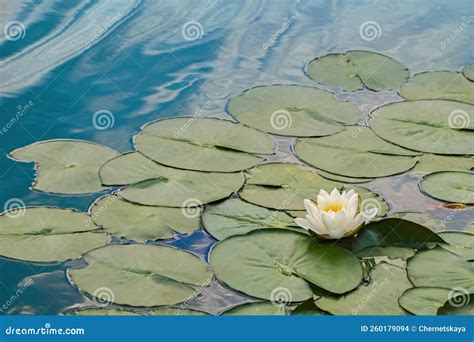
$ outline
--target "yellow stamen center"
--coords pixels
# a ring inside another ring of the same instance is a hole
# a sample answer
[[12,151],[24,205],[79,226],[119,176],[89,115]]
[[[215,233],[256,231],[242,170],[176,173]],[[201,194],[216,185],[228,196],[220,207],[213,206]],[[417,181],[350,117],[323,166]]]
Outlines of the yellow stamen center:
[[323,209],[324,212],[328,212],[331,211],[336,213],[342,210],[343,209],[343,205],[339,203],[335,203],[328,205],[325,207]]

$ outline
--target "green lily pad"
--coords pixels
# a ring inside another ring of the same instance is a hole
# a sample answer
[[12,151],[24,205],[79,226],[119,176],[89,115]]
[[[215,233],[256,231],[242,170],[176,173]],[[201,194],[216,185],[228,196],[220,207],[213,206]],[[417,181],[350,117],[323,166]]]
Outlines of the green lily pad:
[[474,103],[474,84],[465,77],[462,73],[450,71],[437,71],[433,72],[425,72],[416,75],[403,86],[400,90],[401,96],[408,100],[433,99],[439,99],[452,100],[470,103]]
[[365,89],[364,87],[374,91],[381,91],[397,89],[404,84],[409,77],[409,72],[402,64],[387,56],[369,51],[352,50],[345,53],[335,53],[316,58],[309,63],[307,70],[309,77],[321,84],[329,86],[339,86],[345,91],[353,91]]
[[342,130],[344,126],[354,124],[359,120],[361,113],[355,104],[337,100],[332,93],[312,87],[289,85],[272,85],[268,86],[261,86],[249,89],[240,95],[230,100],[228,107],[228,112],[244,124],[266,132],[286,136],[323,136],[333,134]]
[[85,309],[81,309],[73,312],[70,314],[77,316],[149,316],[147,315],[156,316],[203,316],[208,315],[207,313],[195,310],[188,309],[174,308],[157,308],[153,310],[143,311],[134,311],[123,309],[117,309],[95,308],[87,308]]
[[424,154],[418,157],[418,161],[414,168],[412,169],[410,173],[417,176],[422,176],[431,173],[441,171],[469,171],[474,168],[474,157],[460,157],[440,155],[428,154]]
[[442,245],[442,247],[462,257],[466,260],[474,260],[474,234],[463,232],[449,231],[438,233],[449,245]]
[[217,277],[228,286],[235,290],[254,297],[270,300],[277,300],[280,304],[282,299],[286,303],[303,301],[313,296],[310,283],[333,293],[344,293],[357,287],[362,278],[362,268],[358,259],[350,252],[340,247],[319,245],[307,235],[292,231],[281,229],[266,229],[259,231],[254,231],[246,235],[230,237],[215,245],[210,254],[210,264]]
[[180,170],[161,165],[145,157],[138,152],[124,154],[107,162],[100,170],[100,176],[103,183],[109,185],[122,185],[131,184],[123,189],[118,193],[121,197],[131,202],[146,205],[172,207],[194,207],[227,197],[238,190],[244,184],[244,177],[242,173],[214,173]]
[[298,157],[307,163],[319,169],[335,174],[359,178],[370,177],[368,178],[382,177],[401,173],[413,167],[416,163],[416,159],[411,157],[418,154],[418,153],[404,149],[398,146],[388,143],[377,136],[368,127],[354,126],[348,128],[344,131],[331,136],[319,138],[307,138],[299,139],[294,147],[295,152]]
[[429,287],[414,287],[416,288],[411,288],[405,291],[398,301],[399,301],[400,306],[413,315],[420,315],[424,316],[429,315],[437,315],[438,308],[441,308],[449,297],[451,290],[445,288]]
[[237,306],[231,309],[224,312],[223,315],[238,316],[285,316],[286,314],[285,306],[276,304],[269,302],[260,302],[256,303],[250,303]]
[[441,100],[420,100],[394,103],[375,109],[371,114],[371,128],[378,135],[388,141],[413,150],[438,154],[459,155],[473,155],[474,135],[472,131],[474,127],[474,106],[460,102]]
[[125,305],[148,307],[166,305],[175,305],[195,296],[196,291],[194,287],[208,285],[213,276],[206,264],[199,258],[193,254],[171,247],[159,245],[151,245],[133,244],[131,245],[112,245],[89,252],[83,257],[89,265],[83,268],[70,270],[71,279],[81,290],[104,301]]
[[321,189],[330,191],[334,188],[340,188],[342,184],[322,178],[313,168],[295,164],[283,163],[269,163],[253,168],[247,171],[247,181],[245,187],[241,190],[239,194],[241,198],[248,202],[265,207],[281,210],[304,210],[304,199],[311,198],[315,198]]
[[474,65],[467,65],[469,66],[465,66],[462,71],[463,74],[468,80],[473,81],[474,81]]
[[471,294],[467,294],[463,292],[460,295],[456,296],[445,302],[443,306],[439,308],[437,313],[438,315],[459,316],[474,316],[474,296]]
[[135,148],[144,155],[155,161],[168,166],[190,170],[224,172],[231,172],[240,171],[254,166],[260,163],[263,159],[252,154],[274,154],[274,141],[270,136],[262,132],[230,121],[210,118],[193,118],[185,117],[160,120],[145,126],[139,134],[134,137]]
[[291,315],[294,316],[315,316],[328,315],[328,314],[324,312],[316,306],[315,301],[314,303],[314,298],[310,298],[297,306],[292,312]]
[[357,238],[354,242],[352,248],[355,253],[369,247],[384,247],[388,246],[399,247],[406,247],[418,249],[425,248],[431,243],[444,243],[444,240],[431,230],[414,222],[396,218],[389,218],[370,223],[358,234]]
[[68,194],[81,194],[97,192],[106,189],[101,183],[97,172],[104,162],[117,156],[117,152],[107,147],[93,143],[79,140],[49,140],[36,143],[17,149],[10,153],[10,156],[16,160],[26,162],[34,162],[36,170],[36,179],[33,185],[33,189],[46,192]]
[[474,222],[470,223],[472,224],[466,226],[463,231],[465,232],[474,234]]
[[67,209],[60,209],[45,207],[30,207],[21,209],[11,216],[8,211],[0,215],[0,255],[10,258],[36,262],[51,262],[79,258],[83,253],[106,244],[108,240],[107,235],[92,231],[99,228],[93,224],[87,214]]
[[357,178],[338,175],[334,174],[321,170],[317,170],[317,171],[321,176],[330,180],[331,180],[343,183],[351,183],[353,184],[366,183],[371,181],[375,179],[373,178]]
[[235,235],[242,235],[254,230],[269,228],[281,228],[300,229],[294,222],[294,219],[286,213],[274,210],[271,210],[245,202],[239,199],[231,198],[219,204],[206,207],[206,209],[202,218],[204,228],[217,240],[222,240]]
[[390,246],[386,247],[374,246],[372,247],[368,247],[358,251],[356,255],[363,258],[369,258],[385,256],[391,259],[401,259],[406,260],[414,255],[415,253],[414,249],[406,247],[396,247]]
[[92,205],[89,211],[95,223],[113,235],[137,241],[154,240],[172,238],[175,232],[183,234],[192,232],[200,227],[200,209],[196,208],[196,215],[186,215],[181,208],[157,207],[144,206],[124,201],[117,196],[113,195],[109,195],[101,198]]
[[412,286],[408,280],[406,274],[405,269],[385,262],[381,262],[373,267],[370,274],[370,282],[366,284],[362,284],[354,291],[340,297],[322,297],[316,300],[316,305],[321,309],[335,315],[406,315],[398,303],[398,299],[404,291]]
[[446,225],[443,220],[434,218],[426,214],[414,212],[397,212],[399,213],[394,213],[389,216],[392,218],[397,218],[409,221],[414,222],[427,228],[435,232],[438,232],[444,229]]
[[474,204],[474,174],[466,172],[454,172],[446,171],[444,172],[437,172],[429,174],[423,177],[419,184],[420,189],[429,196],[442,201],[469,204]]
[[414,256],[407,261],[407,270],[410,281],[417,287],[439,287],[451,289],[456,288],[462,288],[471,293],[474,291],[474,265],[458,256],[439,247],[431,250],[419,251]]

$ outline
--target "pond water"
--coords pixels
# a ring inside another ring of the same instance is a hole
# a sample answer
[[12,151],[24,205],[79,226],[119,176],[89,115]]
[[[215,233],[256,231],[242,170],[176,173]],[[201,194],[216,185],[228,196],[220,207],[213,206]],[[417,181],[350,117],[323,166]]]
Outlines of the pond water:
[[[305,73],[305,66],[313,57],[354,49],[370,50],[391,56],[409,68],[411,74],[429,70],[458,70],[473,62],[472,44],[474,20],[467,9],[473,9],[471,1],[305,1],[59,1],[3,1],[0,7],[0,29],[12,21],[22,22],[23,30],[17,39],[9,39],[0,32],[0,135],[0,205],[17,198],[29,206],[47,205],[86,211],[90,204],[104,193],[82,196],[51,195],[31,190],[34,174],[33,164],[15,162],[6,156],[12,150],[40,140],[67,138],[88,140],[109,146],[121,152],[132,150],[132,137],[146,123],[160,118],[184,115],[197,115],[226,118],[226,102],[246,89],[259,85],[279,83],[317,86]],[[61,314],[77,308],[93,306],[92,300],[69,283],[66,268],[82,264],[80,260],[63,263],[39,264],[0,258],[0,304],[6,302],[24,279],[31,277],[35,281],[20,298],[9,305],[3,314]],[[448,229],[461,229],[474,219],[473,209],[456,210],[441,207],[442,203],[424,195],[417,189],[417,179],[409,174],[375,180],[364,185],[381,194],[389,201],[391,212],[407,211],[427,213],[446,222]],[[214,281],[198,298],[186,305],[213,313],[218,313],[237,304],[253,300],[237,294]],[[365,114],[383,103],[402,99],[394,92],[371,92],[365,90],[349,94],[337,93],[338,98],[355,102]],[[200,229],[191,235],[181,235],[164,242],[196,253],[205,259],[215,240]],[[290,152],[291,138],[278,138],[278,153],[273,159],[299,162]],[[113,113],[105,130],[93,124],[93,114],[101,110]],[[374,21],[375,37],[367,37],[360,33],[361,24]],[[191,21],[199,22],[196,32],[182,30]],[[25,112],[12,124],[11,119],[22,107]]]

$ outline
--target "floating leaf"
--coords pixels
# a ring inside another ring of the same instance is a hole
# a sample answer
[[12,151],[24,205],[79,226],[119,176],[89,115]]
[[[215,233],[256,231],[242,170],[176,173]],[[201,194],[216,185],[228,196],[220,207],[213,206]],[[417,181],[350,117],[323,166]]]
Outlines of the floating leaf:
[[345,124],[355,124],[361,116],[359,109],[354,104],[337,100],[332,93],[312,87],[289,85],[272,85],[257,87],[247,90],[242,94],[232,99],[228,105],[228,111],[242,123],[269,133],[287,136],[323,136],[340,132]]
[[286,315],[285,305],[279,305],[278,303],[264,302],[258,302],[256,303],[249,303],[237,306],[231,309],[224,312],[223,315],[240,316],[282,316]]
[[160,245],[150,245],[135,244],[131,245],[112,245],[91,251],[84,256],[89,266],[83,268],[70,270],[70,275],[74,283],[82,290],[105,301],[126,305],[147,307],[165,305],[173,305],[194,297],[197,293],[193,286],[205,286],[211,281],[212,274],[204,262],[193,254],[171,247]]
[[414,257],[410,258],[407,263],[407,270],[410,281],[417,287],[439,287],[451,289],[456,288],[462,288],[471,293],[474,291],[474,266],[473,264],[450,252],[439,247],[432,250],[420,251],[416,253]]
[[33,185],[33,189],[47,192],[69,194],[80,194],[97,192],[106,189],[102,185],[98,176],[98,171],[104,162],[119,155],[116,151],[104,146],[89,142],[77,140],[49,140],[32,144],[18,149],[10,153],[11,157],[17,160],[27,162],[34,162],[36,166],[36,179]]
[[429,174],[423,177],[419,184],[421,190],[428,195],[436,199],[448,202],[462,203],[467,204],[474,204],[474,174],[466,172],[452,172],[446,171],[444,172],[437,172]]
[[402,64],[387,56],[369,51],[352,50],[345,53],[335,53],[316,58],[309,63],[307,70],[309,77],[321,84],[331,86],[339,86],[345,91],[353,91],[365,89],[364,87],[374,91],[392,90],[397,89],[404,84],[409,77],[409,72]]
[[120,185],[133,184],[119,191],[120,196],[129,201],[145,205],[173,207],[194,207],[224,198],[237,191],[244,183],[243,173],[214,173],[180,170],[160,165],[138,153],[134,152],[124,154],[106,163],[100,170],[100,176],[104,184],[111,185]]
[[280,229],[266,229],[261,231],[254,231],[246,235],[230,237],[215,245],[210,255],[210,264],[217,277],[228,286],[235,290],[254,297],[271,300],[284,298],[285,303],[302,301],[312,297],[313,293],[309,285],[312,284],[334,293],[343,293],[351,290],[357,286],[361,280],[362,274],[362,268],[358,259],[351,252],[339,247],[318,245],[308,235],[292,231]]
[[400,306],[413,315],[419,315],[423,316],[430,315],[436,315],[439,307],[443,306],[443,305],[449,297],[451,290],[443,288],[431,287],[417,287],[415,288],[411,288],[405,291],[399,299]]
[[474,260],[474,234],[467,233],[463,232],[448,231],[439,233],[439,235],[450,245],[442,245],[442,247],[460,256],[466,260]]
[[81,316],[146,316],[150,315],[155,316],[203,316],[208,315],[207,313],[195,310],[178,308],[157,308],[153,310],[143,311],[134,311],[123,309],[117,309],[95,308],[87,308],[75,311],[71,313],[72,315]]
[[465,77],[462,73],[450,71],[435,71],[433,72],[425,72],[416,75],[400,89],[401,96],[408,100],[433,99],[439,99],[452,100],[470,103],[474,103],[474,84]]
[[371,128],[378,135],[388,141],[413,150],[438,154],[459,155],[468,155],[473,154],[474,136],[472,132],[474,128],[474,106],[460,102],[441,100],[421,100],[394,103],[375,109],[371,114]]
[[307,138],[299,139],[294,148],[296,155],[301,159],[311,165],[331,173],[352,177],[362,178],[367,177],[382,177],[391,175],[401,173],[413,167],[416,163],[416,159],[411,157],[418,153],[409,151],[385,141],[376,136],[368,127],[355,126],[348,128],[344,131],[334,135],[320,138]]
[[185,117],[160,120],[145,126],[139,134],[135,136],[134,141],[136,149],[147,157],[165,165],[185,169],[203,171],[230,172],[243,170],[259,164],[263,159],[252,154],[274,154],[274,141],[270,136],[262,132],[230,121],[210,118],[192,118]]
[[370,282],[367,284],[362,284],[354,291],[340,297],[323,297],[316,300],[316,305],[321,309],[335,315],[404,315],[404,312],[398,303],[398,299],[404,291],[412,286],[408,280],[404,268],[387,263],[381,262],[373,267],[370,274]]
[[[458,295],[446,301],[443,306],[439,308],[437,313],[438,315],[459,316],[474,316],[474,295],[462,292]],[[455,291],[452,292],[456,293]]]
[[292,312],[291,315],[296,316],[300,315],[303,316],[315,316],[328,315],[317,307],[315,303],[313,298],[310,298],[297,306]]
[[354,242],[352,248],[354,252],[358,252],[368,247],[392,246],[397,247],[408,247],[417,249],[426,248],[429,243],[444,243],[443,239],[429,229],[414,222],[396,218],[389,218],[370,223],[358,234],[357,238]]
[[440,155],[428,154],[424,154],[418,157],[418,161],[414,168],[410,173],[417,176],[421,176],[425,175],[429,173],[441,171],[469,171],[474,168],[474,157],[460,157]]
[[474,81],[474,65],[467,65],[469,66],[465,66],[462,71],[463,74],[468,80],[473,81]]
[[328,179],[331,180],[343,183],[350,183],[355,184],[362,183],[366,183],[371,181],[375,179],[371,178],[357,178],[338,175],[334,174],[321,170],[317,170],[318,174],[319,174],[323,177]]
[[83,253],[106,244],[108,240],[105,234],[93,232],[98,227],[93,224],[87,214],[67,209],[60,209],[44,207],[30,207],[3,213],[0,217],[0,255],[11,258],[36,262],[44,262],[63,261],[80,257]]
[[411,248],[405,247],[395,247],[391,246],[385,247],[373,246],[375,247],[368,247],[361,250],[356,253],[357,256],[364,258],[369,258],[385,256],[391,259],[401,259],[406,260],[414,255],[415,251]]
[[117,237],[124,237],[131,240],[140,241],[173,238],[175,231],[184,234],[192,232],[200,227],[200,209],[197,207],[195,215],[184,215],[187,213],[180,208],[158,207],[143,206],[124,201],[117,196],[113,195],[109,195],[101,198],[90,207],[90,214],[97,225],[102,227],[108,232]]
[[246,185],[239,193],[240,197],[246,201],[269,208],[281,210],[305,210],[303,202],[305,198],[315,198],[322,188],[329,192],[334,188],[340,188],[342,184],[322,178],[313,168],[295,164],[279,163],[270,163],[250,169],[247,173],[247,181]]
[[399,213],[394,213],[389,216],[392,218],[397,218],[413,222],[423,226],[435,232],[438,232],[446,228],[445,222],[442,220],[434,218],[426,214],[414,212],[397,212]]
[[229,199],[219,204],[207,207],[202,218],[204,227],[215,239],[222,240],[234,235],[242,235],[254,230],[269,228],[282,228],[299,229],[295,223],[293,218],[283,212],[268,209],[245,202],[239,199]]

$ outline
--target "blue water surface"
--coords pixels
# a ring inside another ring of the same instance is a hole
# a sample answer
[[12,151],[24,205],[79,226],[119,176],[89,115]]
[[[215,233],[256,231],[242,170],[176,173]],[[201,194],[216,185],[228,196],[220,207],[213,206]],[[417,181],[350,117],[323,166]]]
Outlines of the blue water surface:
[[[102,195],[66,196],[47,194],[31,190],[34,174],[33,165],[8,159],[8,153],[17,148],[42,140],[62,138],[81,139],[104,144],[122,152],[133,149],[131,137],[147,122],[166,117],[185,115],[228,117],[224,109],[228,99],[251,87],[274,83],[292,83],[317,86],[304,74],[305,65],[316,56],[353,49],[376,51],[391,56],[406,65],[412,74],[428,70],[460,70],[464,65],[473,63],[474,6],[471,0],[443,1],[424,0],[410,1],[358,1],[346,0],[296,1],[136,1],[128,0],[104,1],[2,0],[0,6],[0,206],[12,199],[19,199],[29,206],[45,205],[86,210],[94,199]],[[2,314],[60,314],[76,308],[93,305],[93,301],[68,282],[66,268],[81,261],[53,264],[37,264],[0,258],[0,304],[6,302],[25,278],[32,277],[35,283]],[[440,209],[440,203],[421,194],[416,188],[416,178],[398,175],[389,182],[378,180],[368,185],[389,199],[392,211],[423,211],[440,218],[449,216],[449,209]],[[205,293],[189,305],[215,314],[238,303],[252,301],[214,282]],[[195,252],[205,259],[214,240],[202,229],[189,236],[178,236],[168,243]],[[399,99],[396,93],[374,93],[362,91],[354,94],[338,94],[339,98],[354,101],[366,113],[388,99]],[[474,217],[472,210],[466,210],[449,222],[451,228],[458,229]],[[94,124],[93,115],[99,111],[110,111],[112,120],[105,129]],[[21,23],[19,35],[11,37],[6,32],[13,22]],[[376,36],[365,35],[360,30],[364,23],[372,23]],[[21,109],[25,111],[17,121],[11,121]],[[280,157],[288,153],[283,142]]]

